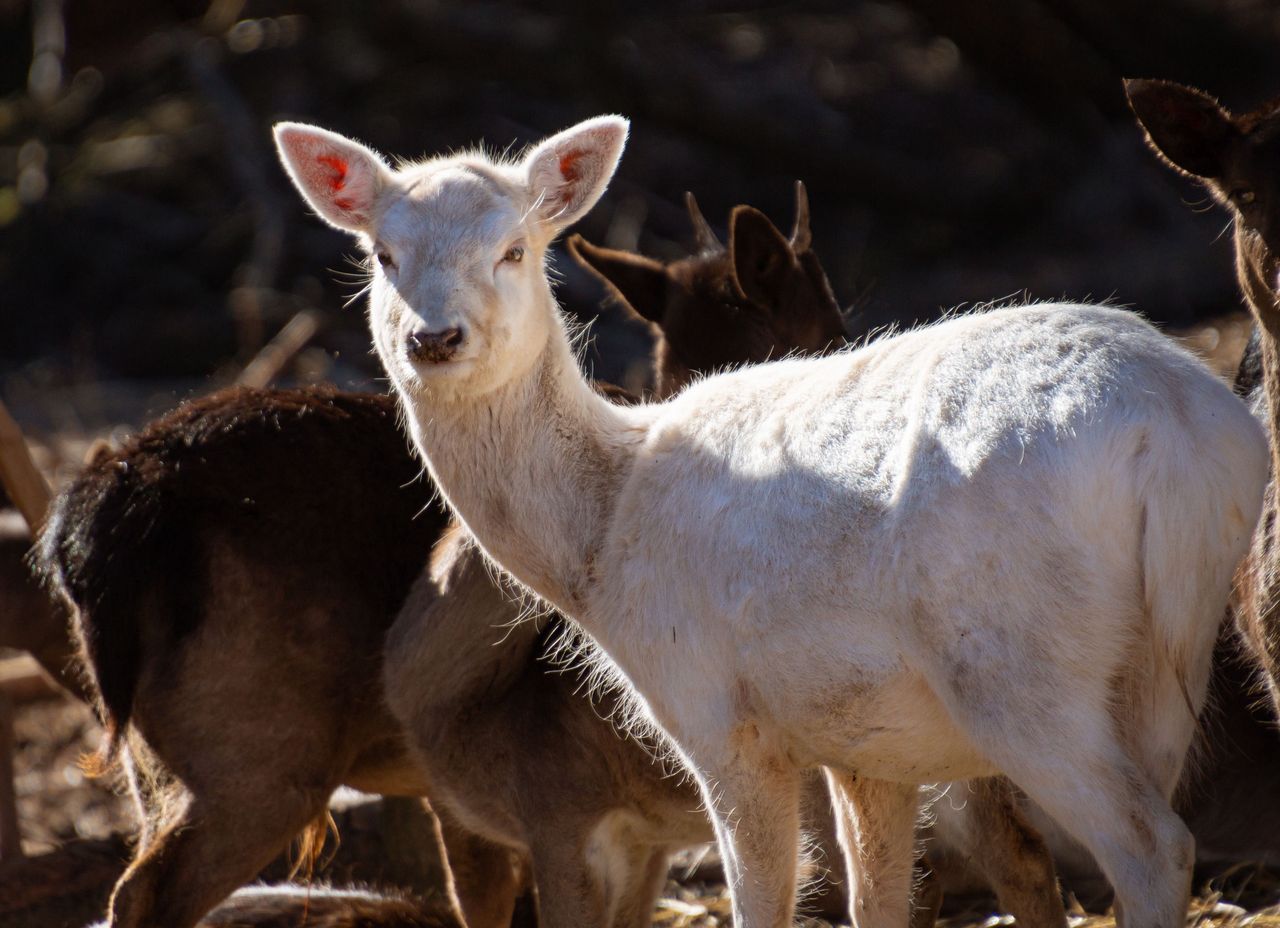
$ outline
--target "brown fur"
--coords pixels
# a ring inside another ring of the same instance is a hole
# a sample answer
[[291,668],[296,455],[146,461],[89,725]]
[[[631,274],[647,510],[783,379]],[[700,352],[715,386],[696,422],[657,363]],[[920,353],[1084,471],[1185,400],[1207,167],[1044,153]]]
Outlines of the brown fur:
[[315,886],[256,887],[238,892],[200,921],[201,928],[464,928],[447,902],[439,900],[423,900],[408,896]]
[[305,825],[323,816],[332,789],[345,782],[373,791],[420,794],[425,787],[404,757],[402,741],[380,698],[380,649],[384,634],[445,520],[397,428],[395,404],[387,398],[317,389],[285,391],[230,390],[186,404],[145,429],[115,454],[92,463],[60,499],[43,541],[45,564],[75,609],[77,627],[114,747],[130,729],[128,769],[146,822],[136,859],[118,888],[112,907],[119,924],[186,926],[275,857]]
[[[616,708],[608,693],[593,704],[579,694],[583,684],[576,672],[557,672],[538,659],[550,641],[568,632],[560,618],[547,619],[541,632],[533,622],[520,623],[520,605],[499,585],[491,582],[488,565],[465,533],[457,531],[436,547],[431,574],[420,578],[387,642],[388,692],[398,716],[404,721],[434,789],[432,796],[442,814],[455,816],[464,828],[532,857],[543,917],[548,925],[607,924],[603,890],[583,872],[599,824],[612,814],[637,823],[633,839],[607,843],[636,873],[652,872],[652,884],[637,889],[637,916],[647,919],[671,850],[711,838],[696,789],[679,775],[669,776],[638,747],[600,723]],[[453,655],[452,662],[427,678],[422,675],[423,662],[443,652]],[[489,892],[488,886],[466,887],[460,879],[458,889],[465,910],[470,894]]]
[[565,244],[571,255],[600,278],[622,306],[650,323],[661,335],[654,358],[656,396],[666,398],[697,375],[730,366],[767,361],[793,351],[816,353],[836,348],[865,332],[846,332],[846,323],[820,262],[811,247],[807,199],[803,185],[797,182],[797,218],[791,237],[785,239],[768,218],[751,206],[737,206],[730,215],[728,248],[716,241],[690,194],[689,206],[698,236],[698,254],[667,264],[635,254],[594,246],[575,234]]
[[1241,115],[1233,115],[1206,93],[1165,81],[1127,80],[1126,93],[1150,146],[1166,164],[1200,182],[1233,216],[1237,278],[1246,304],[1256,324],[1236,377],[1236,388],[1266,423],[1272,448],[1272,479],[1252,549],[1237,577],[1237,592],[1233,610],[1246,650],[1229,630],[1223,633],[1215,655],[1210,701],[1196,755],[1181,784],[1179,806],[1194,834],[1200,859],[1217,862],[1272,857],[1279,851],[1277,823],[1258,806],[1256,796],[1273,794],[1280,783],[1280,741],[1275,738],[1275,711],[1255,698],[1256,675],[1250,653],[1264,666],[1274,699],[1280,693],[1280,564],[1277,560],[1275,476],[1280,455],[1280,279],[1280,99]]
[[[42,563],[52,583],[74,607],[75,623],[114,750],[119,745],[144,824],[136,858],[116,889],[111,908],[114,926],[185,928],[282,850],[301,829],[322,819],[331,790],[342,783],[387,794],[422,794],[428,785],[405,751],[401,731],[382,704],[380,672],[383,637],[445,523],[430,486],[397,426],[391,399],[316,388],[279,391],[230,390],[190,402],[142,431],[117,452],[96,457],[61,497],[42,540]],[[465,899],[471,928],[509,923],[521,869],[511,854],[453,826],[446,815],[444,826],[456,880],[473,889]],[[592,740],[621,744],[618,764],[648,765],[643,754],[596,721]],[[708,348],[684,333],[711,332],[691,325],[676,336],[682,355],[696,359]],[[701,310],[695,300],[684,300],[685,313]]]
[[[238,567],[262,580],[262,595],[277,597],[280,606],[316,600],[320,581],[337,601],[350,600],[359,617],[318,616],[310,629],[273,621],[255,633],[253,644],[297,648],[298,639],[316,634],[356,655],[375,649],[445,519],[396,427],[396,406],[390,398],[315,389],[269,392],[234,389],[189,402],[144,429],[118,452],[90,464],[57,503],[43,542],[43,556],[59,586],[80,609],[77,624],[109,730],[118,738],[131,718],[146,668],[160,656],[177,661],[189,640],[209,622],[208,599]],[[225,544],[228,559],[215,570],[213,552]],[[378,667],[358,667],[374,685]],[[359,686],[331,694],[337,705]],[[304,688],[317,699],[330,685]],[[294,672],[315,671],[303,663]],[[246,592],[257,582],[245,577]]]

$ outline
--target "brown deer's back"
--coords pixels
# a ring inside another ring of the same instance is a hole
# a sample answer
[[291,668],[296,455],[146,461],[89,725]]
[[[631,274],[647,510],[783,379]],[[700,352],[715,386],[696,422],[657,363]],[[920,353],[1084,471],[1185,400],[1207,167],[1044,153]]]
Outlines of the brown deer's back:
[[[243,563],[252,564],[267,597],[288,605],[348,591],[357,611],[332,610],[329,622],[352,647],[376,659],[381,639],[443,527],[445,514],[432,502],[434,491],[398,428],[395,402],[389,397],[316,387],[290,390],[229,389],[187,403],[144,428],[118,452],[95,460],[59,499],[42,542],[44,565],[78,608],[78,624],[113,730],[119,731],[129,716],[142,662],[142,645],[173,647],[199,629],[211,611],[205,607],[224,579],[209,572],[215,543],[230,543]],[[137,628],[142,603],[155,628]],[[277,621],[291,621],[287,608]]]

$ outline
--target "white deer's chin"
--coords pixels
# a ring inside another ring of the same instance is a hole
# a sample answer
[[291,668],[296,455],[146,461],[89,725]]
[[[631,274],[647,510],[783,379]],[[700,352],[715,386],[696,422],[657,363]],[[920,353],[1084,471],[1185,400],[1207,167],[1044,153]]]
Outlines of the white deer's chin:
[[483,403],[510,380],[510,373],[480,357],[467,357],[434,364],[404,360],[398,364],[392,376],[396,388],[404,397],[412,399],[437,412],[441,411],[442,406],[469,406],[475,403]]
[[469,355],[436,362],[418,361],[406,358],[400,360],[395,378],[403,389],[418,393],[445,390],[456,392],[466,392],[477,368],[477,359]]

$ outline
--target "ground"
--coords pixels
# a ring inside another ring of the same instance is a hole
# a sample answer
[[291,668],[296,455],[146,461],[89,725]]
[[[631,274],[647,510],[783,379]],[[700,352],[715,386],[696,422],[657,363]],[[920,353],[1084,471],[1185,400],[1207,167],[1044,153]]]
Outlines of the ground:
[[[102,840],[132,829],[132,813],[128,800],[105,785],[88,778],[80,771],[79,758],[95,749],[101,732],[88,707],[64,698],[21,707],[16,718],[16,786],[27,854],[43,854],[72,839]],[[1199,894],[1188,915],[1188,923],[1211,928],[1250,925],[1260,928],[1280,928],[1280,874],[1243,864],[1227,876],[1197,887]],[[653,924],[665,928],[705,928],[730,924],[728,895],[721,884],[698,881],[707,868],[694,866],[697,858],[689,857],[683,865],[677,864],[655,913]],[[961,901],[957,911],[947,913],[941,924],[947,928],[986,928],[1013,922],[991,915],[990,900]],[[1071,918],[1071,928],[1109,928],[1115,924],[1113,915],[1089,915],[1077,907]],[[811,919],[802,923],[808,928],[823,928],[827,923]],[[54,928],[53,924],[39,925],[24,921],[21,928]],[[0,906],[0,926],[10,927]]]

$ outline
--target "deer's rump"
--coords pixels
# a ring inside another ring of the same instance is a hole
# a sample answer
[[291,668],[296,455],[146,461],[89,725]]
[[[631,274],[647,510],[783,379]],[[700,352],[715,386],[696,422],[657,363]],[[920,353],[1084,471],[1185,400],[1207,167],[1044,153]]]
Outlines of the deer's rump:
[[[846,355],[746,370],[697,384],[659,414],[618,503],[605,556],[597,563],[611,607],[644,629],[642,643],[601,641],[657,709],[671,685],[638,656],[676,647],[733,680],[801,680],[748,700],[786,731],[864,731],[891,703],[921,710],[915,722],[899,712],[907,758],[940,750],[946,713],[930,712],[930,701],[893,696],[929,685],[949,706],[972,696],[965,688],[1035,665],[1063,686],[1101,674],[1098,657],[1128,667],[1138,617],[1145,615],[1161,667],[1178,668],[1196,654],[1192,693],[1200,692],[1230,575],[1258,510],[1266,463],[1260,430],[1235,397],[1200,364],[1131,314],[1103,308],[1060,306],[1010,309],[954,320],[883,341]],[[868,758],[814,742],[815,762],[865,764]],[[957,765],[929,773],[943,779],[987,773]],[[848,696],[835,701],[828,687],[807,681],[845,680]],[[696,582],[657,584],[650,577],[696,577]],[[961,759],[975,746],[959,738],[954,755]]]
[[444,526],[445,515],[433,502],[434,489],[407,448],[391,398],[316,387],[290,390],[229,389],[187,403],[147,426],[116,453],[96,459],[59,498],[40,545],[44,570],[77,607],[77,626],[113,734],[121,732],[130,715],[145,648],[171,649],[201,628],[206,594],[220,580],[208,571],[209,547],[216,539],[231,539],[240,555],[252,560],[285,589],[319,575],[329,584],[359,588],[361,601],[372,605],[348,620],[366,625],[356,636],[380,640]]

